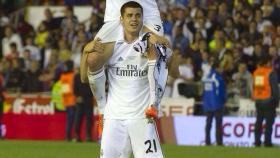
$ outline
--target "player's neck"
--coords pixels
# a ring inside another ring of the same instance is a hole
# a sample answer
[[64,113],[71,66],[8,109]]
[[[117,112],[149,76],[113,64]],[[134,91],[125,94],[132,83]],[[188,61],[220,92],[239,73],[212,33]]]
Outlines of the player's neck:
[[139,33],[131,33],[125,32],[124,37],[124,38],[128,43],[132,43],[133,42],[139,37]]

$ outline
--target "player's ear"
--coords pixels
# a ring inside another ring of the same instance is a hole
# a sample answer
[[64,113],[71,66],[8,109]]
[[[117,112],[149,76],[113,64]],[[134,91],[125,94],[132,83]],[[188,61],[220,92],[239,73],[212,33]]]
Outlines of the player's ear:
[[124,17],[120,16],[120,21],[122,25],[123,23],[123,18]]

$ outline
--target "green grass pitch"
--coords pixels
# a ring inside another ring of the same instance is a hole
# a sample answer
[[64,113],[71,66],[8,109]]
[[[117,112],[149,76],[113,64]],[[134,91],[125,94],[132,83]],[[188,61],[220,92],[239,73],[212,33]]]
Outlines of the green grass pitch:
[[[24,141],[0,140],[0,158],[99,158],[99,144],[95,143],[76,143],[72,142],[52,141]],[[165,158],[274,158],[279,157],[280,153],[279,147],[267,148],[252,148],[230,147],[217,147],[213,146],[207,147],[178,146],[174,145],[163,145],[164,155],[165,153]]]

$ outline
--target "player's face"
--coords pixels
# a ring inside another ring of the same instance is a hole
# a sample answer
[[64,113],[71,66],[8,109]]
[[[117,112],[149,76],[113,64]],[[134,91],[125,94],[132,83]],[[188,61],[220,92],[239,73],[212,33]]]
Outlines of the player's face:
[[136,34],[138,35],[143,25],[142,14],[142,12],[140,8],[126,8],[122,17],[122,22],[125,32],[130,33]]

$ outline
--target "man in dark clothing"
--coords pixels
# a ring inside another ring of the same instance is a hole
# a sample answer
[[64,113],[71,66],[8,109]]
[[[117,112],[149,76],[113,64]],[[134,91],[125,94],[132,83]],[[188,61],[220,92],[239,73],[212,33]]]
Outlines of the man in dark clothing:
[[3,138],[2,127],[2,122],[3,112],[4,104],[3,106],[4,102],[4,98],[5,100],[4,95],[4,79],[2,73],[2,66],[0,69],[0,139]]
[[22,91],[28,93],[40,92],[43,91],[43,87],[42,83],[39,79],[39,77],[41,73],[39,69],[39,63],[37,61],[33,60],[30,64],[31,66],[27,70],[25,73],[25,79],[24,77],[23,82]]
[[217,145],[223,145],[223,131],[222,127],[223,113],[224,106],[226,99],[226,94],[225,83],[223,78],[221,74],[222,71],[220,67],[218,62],[217,62],[213,64],[212,63],[211,69],[208,75],[203,80],[203,108],[206,114],[207,119],[206,120],[205,135],[205,139],[206,145],[211,145],[211,140],[210,136],[213,118],[215,117],[216,123],[216,139]]
[[76,107],[75,122],[75,129],[76,141],[80,142],[81,141],[80,134],[82,119],[85,114],[86,120],[86,141],[91,141],[91,132],[93,121],[93,96],[90,89],[89,85],[86,83],[82,83],[80,79],[80,75],[81,74],[77,73],[74,78],[74,93],[76,97],[76,101],[77,103]]
[[271,65],[272,58],[270,57],[264,57],[259,63],[258,68],[254,71],[253,78],[253,97],[255,101],[256,105],[256,110],[257,116],[255,124],[255,147],[259,147],[261,144],[262,124],[265,119],[266,124],[265,133],[265,139],[264,144],[267,148],[272,146],[271,138],[272,134],[272,130],[275,119],[276,113],[276,107],[278,106],[279,98],[278,81],[276,72],[273,69]]

